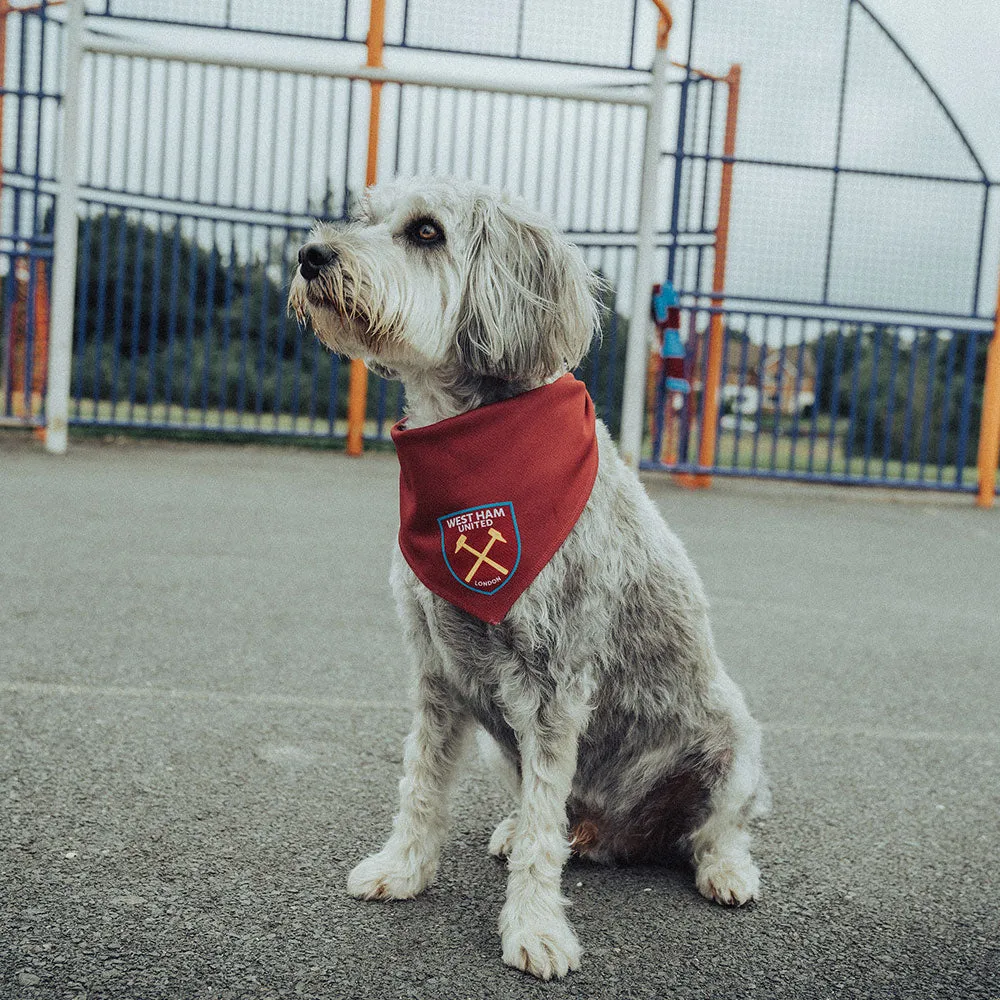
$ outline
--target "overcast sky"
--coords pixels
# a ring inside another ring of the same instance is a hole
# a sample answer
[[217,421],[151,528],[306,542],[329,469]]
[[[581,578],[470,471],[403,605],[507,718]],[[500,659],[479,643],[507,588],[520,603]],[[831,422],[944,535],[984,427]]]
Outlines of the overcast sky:
[[[833,238],[828,243],[832,174],[748,165],[737,176],[728,287],[732,293],[907,308],[963,314],[971,307],[982,215],[982,187],[848,177],[841,182]],[[835,160],[846,0],[699,0],[693,64],[720,74],[736,61],[744,64],[737,156],[751,159],[830,166]],[[307,100],[283,98],[281,108],[295,108],[295,116],[275,116],[277,90],[251,81],[240,91],[247,106],[241,114],[209,84],[202,97],[154,99],[147,109],[134,104],[161,85],[146,82],[123,94],[121,78],[105,80],[113,99],[96,101],[105,111],[89,133],[89,145],[119,173],[124,170],[120,137],[162,142],[169,162],[166,177],[182,187],[185,200],[217,161],[228,165],[237,145],[225,135],[234,122],[255,122],[241,141],[241,154],[222,172],[237,187],[282,192],[281,203],[305,205],[292,188],[308,186],[311,141],[304,126],[321,117],[315,153],[323,161],[333,136],[349,131],[343,122],[325,126],[331,105],[324,89]],[[961,177],[974,182],[981,176],[930,96],[875,26],[855,6],[840,163],[845,167]],[[956,118],[992,179],[1000,179],[1000,0],[957,0],[932,6],[929,0],[867,0],[868,6],[907,50]],[[497,49],[517,37],[517,7],[494,0],[474,9],[461,0],[410,0],[410,41],[434,46],[460,35],[459,44]],[[531,53],[548,41],[569,47],[581,59],[594,48],[628,52],[629,22],[618,33],[599,24],[609,0],[581,0],[571,8],[562,0],[532,0],[533,22],[524,24],[525,49]],[[982,316],[992,309],[1000,235],[999,190],[993,195],[977,307]],[[330,46],[256,36],[227,36],[226,45],[277,56],[315,50],[318,58],[329,59]],[[385,58],[392,67],[420,66],[483,74],[481,57],[465,61],[423,52],[392,50]],[[446,103],[443,118],[432,108],[415,126],[445,136],[409,145],[427,151],[454,145],[455,121],[471,113]],[[585,156],[576,185],[592,182],[601,191],[617,189],[611,177],[630,173]],[[499,153],[486,141],[490,162],[518,154],[518,143],[541,152],[536,115]],[[685,59],[690,0],[671,0],[676,19],[670,50],[675,59]],[[553,79],[579,77],[580,68],[508,64],[496,70]],[[641,61],[651,55],[655,10],[652,3],[640,5]],[[570,229],[587,229],[587,221],[564,218],[530,185],[522,190]],[[611,141],[581,138],[637,161],[618,133]],[[564,199],[574,182],[552,183],[553,172],[531,169]],[[383,109],[386,145],[392,146],[395,113],[390,99]],[[184,113],[200,104],[221,124],[204,132],[199,114]],[[503,139],[507,104],[499,101],[493,142]],[[336,57],[345,66],[364,55],[357,44]],[[118,8],[147,9],[150,0],[118,0]],[[350,37],[363,38],[364,3]],[[398,36],[402,0],[393,0],[394,30]],[[263,13],[276,9],[256,0],[241,5]],[[313,202],[323,195],[324,175],[317,171]],[[128,160],[134,173],[144,161],[138,150]],[[299,14],[326,0],[303,0]],[[351,147],[354,161],[364,153],[360,139]],[[298,169],[284,162],[294,145]],[[676,125],[666,122],[666,149]],[[297,143],[286,135],[294,118]],[[415,172],[405,156],[399,170]],[[167,124],[147,126],[159,114]],[[553,15],[538,24],[538,11]],[[552,155],[534,157],[551,165]],[[282,175],[295,183],[281,188]]]
[[[1000,175],[1000,0],[866,0],[871,9],[899,39],[947,103],[996,180]],[[845,0],[824,0],[824,4],[798,3],[793,0],[767,0],[759,6],[767,32],[777,29],[790,12],[827,7],[833,24],[842,19]],[[605,0],[583,0],[571,6],[576,32],[566,25],[549,25],[549,30],[565,39],[570,46],[582,44],[581,37],[593,35],[594,20]],[[686,13],[690,0],[671,0],[679,27],[670,46],[676,57],[683,56]],[[287,7],[293,30],[308,30],[308,23],[298,24],[314,10],[315,0]],[[300,52],[302,42],[285,44],[256,35],[251,40],[253,49]],[[510,19],[508,4],[495,0],[495,31],[498,39],[505,38]],[[746,16],[755,10],[751,0],[728,0],[726,6],[736,22],[749,23]],[[364,2],[352,6],[352,37],[363,37],[366,17]],[[650,35],[654,10],[651,2],[639,5],[642,18],[641,36]],[[115,9],[148,11],[150,0],[116,0]],[[465,6],[452,0],[440,0],[436,6],[445,14],[459,15]],[[544,0],[529,6],[551,12],[563,9],[556,0]],[[419,13],[428,3],[413,3],[416,34],[420,34]],[[394,65],[408,65],[407,54],[396,52],[389,57]],[[714,0],[706,0],[701,9],[712,9]],[[489,1],[479,13],[479,20],[490,7]],[[449,22],[452,17],[443,15],[436,23]],[[618,41],[605,34],[607,45]],[[247,0],[240,7],[255,6]],[[229,37],[230,45],[239,40]]]
[[1000,179],[1000,0],[951,0],[945,4],[938,0],[867,0],[871,9],[899,39],[944,99],[982,157],[993,179]]

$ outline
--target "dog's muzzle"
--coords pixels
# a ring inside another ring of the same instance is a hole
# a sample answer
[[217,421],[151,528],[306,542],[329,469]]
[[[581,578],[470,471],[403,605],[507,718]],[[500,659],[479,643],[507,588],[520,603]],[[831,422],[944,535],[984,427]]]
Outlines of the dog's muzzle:
[[312,242],[305,245],[298,251],[299,272],[304,280],[311,281],[319,275],[323,268],[332,264],[337,260],[337,253],[326,243]]

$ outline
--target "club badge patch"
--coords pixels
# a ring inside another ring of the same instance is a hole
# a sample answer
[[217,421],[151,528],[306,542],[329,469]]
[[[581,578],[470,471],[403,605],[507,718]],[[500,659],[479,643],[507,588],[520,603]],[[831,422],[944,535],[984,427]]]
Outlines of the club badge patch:
[[475,592],[486,595],[494,594],[510,581],[517,569],[521,556],[521,541],[512,502],[502,502],[464,509],[438,518],[443,556],[450,573],[463,586]]

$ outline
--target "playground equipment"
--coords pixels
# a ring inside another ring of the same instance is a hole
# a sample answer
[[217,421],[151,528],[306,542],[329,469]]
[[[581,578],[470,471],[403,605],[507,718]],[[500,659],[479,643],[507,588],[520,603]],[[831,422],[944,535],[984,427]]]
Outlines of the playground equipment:
[[[345,439],[351,453],[386,436],[401,400],[395,387],[354,366],[351,379],[284,315],[281,287],[312,218],[335,222],[366,182],[397,174],[448,172],[510,189],[554,216],[607,282],[605,334],[600,353],[582,373],[603,417],[617,430],[625,458],[705,485],[718,474],[979,492],[991,502],[1000,415],[1000,347],[985,351],[991,333],[999,344],[992,284],[999,189],[923,78],[862,0],[831,8],[821,0],[795,4],[793,32],[747,31],[750,22],[788,21],[794,12],[777,2],[738,12],[723,0],[685,0],[674,39],[680,65],[665,56],[669,11],[631,0],[608,0],[589,23],[565,6],[526,0],[469,11],[469,30],[440,15],[446,0],[408,0],[401,21],[378,0],[346,0],[344,18],[304,27],[262,0],[227,7],[224,19],[197,6],[163,18],[207,30],[199,52],[150,23],[140,34],[122,26],[116,5],[36,5],[28,17],[8,2],[7,151],[1,252],[11,307],[16,259],[25,256],[40,288],[53,283],[46,422],[50,449],[62,450],[68,424]],[[929,137],[913,149],[871,141],[874,100],[890,82],[926,118]],[[660,365],[681,363],[690,391],[674,393],[676,444],[651,456],[645,431]],[[229,46],[221,32],[253,30],[326,37],[345,61]],[[513,83],[485,73],[458,76],[461,53],[535,61]],[[655,338],[649,296],[655,282],[666,279],[677,292],[680,321]],[[610,75],[570,85],[538,71],[546,61],[604,68]],[[739,156],[733,143],[740,68],[716,77],[695,66],[725,66],[737,52],[744,67]],[[931,271],[945,246],[969,249],[940,282]],[[796,58],[797,39],[819,25],[815,65]],[[58,191],[56,262],[49,264],[53,200]],[[419,51],[456,53],[452,61],[419,62]],[[619,330],[634,344],[623,366]],[[722,395],[740,406],[720,419]],[[728,195],[736,172],[731,243]],[[350,46],[368,42],[367,66]],[[143,253],[122,254],[135,237]]]
[[[676,240],[679,185],[675,185],[675,198],[672,228],[675,235],[674,246],[668,258],[668,276],[663,284],[653,286],[652,313],[659,333],[663,378],[657,379],[655,392],[648,398],[652,407],[651,422],[653,429],[653,460],[668,465],[688,461],[686,427],[693,417],[694,396],[689,375],[695,359],[687,356],[680,339],[680,300],[672,282],[676,266]],[[733,161],[735,157],[741,74],[741,66],[735,63],[724,78],[684,66],[685,71],[726,86],[727,98],[717,220],[716,224],[710,325],[704,383],[702,387],[703,412],[698,460],[699,467],[711,468],[714,463],[718,423],[725,335],[722,312],[725,289],[733,183]],[[681,472],[674,477],[679,482],[694,489],[711,485],[711,476]]]
[[679,444],[686,444],[686,439],[679,432],[678,424],[684,417],[684,411],[690,399],[691,387],[685,348],[680,338],[680,301],[671,281],[666,281],[662,284],[654,285],[651,308],[654,323],[658,332],[659,352],[651,364],[654,382],[651,398],[653,407],[651,424],[652,454],[665,464],[676,464],[679,457]]

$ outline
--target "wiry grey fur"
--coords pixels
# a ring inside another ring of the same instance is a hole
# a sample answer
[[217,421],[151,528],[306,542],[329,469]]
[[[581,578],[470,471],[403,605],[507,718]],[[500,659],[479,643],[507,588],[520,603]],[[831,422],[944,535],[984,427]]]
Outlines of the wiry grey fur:
[[[472,732],[515,795],[515,809],[494,832],[489,851],[507,858],[510,881],[500,920],[503,961],[547,980],[579,965],[580,947],[566,917],[560,887],[561,869],[572,851],[597,861],[658,860],[678,850],[694,863],[699,891],[724,904],[741,905],[758,895],[759,873],[749,854],[748,823],[764,806],[759,730],[715,652],[702,585],[688,557],[598,423],[600,466],[591,498],[567,540],[498,626],[487,625],[426,590],[396,550],[392,574],[401,620],[418,672],[417,711],[405,748],[399,811],[386,847],[357,866],[347,882],[350,893],[368,899],[410,898],[423,890],[435,874],[447,824],[447,796]],[[327,345],[403,379],[412,427],[422,425],[543,385],[577,364],[589,347],[596,325],[594,282],[578,250],[524,206],[486,189],[455,181],[423,179],[372,189],[356,222],[342,228],[319,227],[312,241],[334,258],[309,280],[296,274],[289,303]],[[431,246],[414,242],[413,225],[429,220],[444,236]]]

